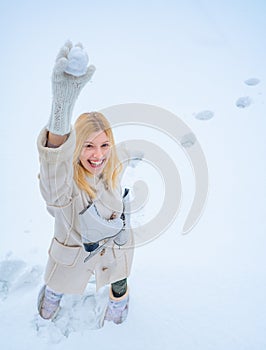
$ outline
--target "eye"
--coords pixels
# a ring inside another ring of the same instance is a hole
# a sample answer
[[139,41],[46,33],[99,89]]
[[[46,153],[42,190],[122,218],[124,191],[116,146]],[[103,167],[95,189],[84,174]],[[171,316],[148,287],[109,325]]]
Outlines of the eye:
[[88,144],[83,147],[88,148],[92,148],[94,146],[90,144]]
[[105,143],[101,146],[104,148],[108,148],[110,145],[107,143]]

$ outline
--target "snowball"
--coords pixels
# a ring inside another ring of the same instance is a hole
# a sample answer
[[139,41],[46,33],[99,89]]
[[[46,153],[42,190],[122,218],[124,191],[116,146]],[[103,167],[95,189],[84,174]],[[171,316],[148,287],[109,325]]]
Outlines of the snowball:
[[88,56],[85,50],[79,47],[75,46],[70,51],[68,55],[68,59],[69,61],[65,71],[67,73],[77,77],[84,75],[86,73],[88,62],[89,61]]

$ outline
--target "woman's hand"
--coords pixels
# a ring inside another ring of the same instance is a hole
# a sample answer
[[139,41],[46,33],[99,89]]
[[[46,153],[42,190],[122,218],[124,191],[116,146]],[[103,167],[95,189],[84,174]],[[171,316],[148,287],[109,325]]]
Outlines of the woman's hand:
[[[76,76],[66,73],[65,71],[69,63],[68,55],[73,46],[72,41],[67,41],[63,47],[60,50],[57,56],[52,75],[52,93],[53,97],[51,114],[47,128],[52,134],[59,135],[65,135],[70,132],[70,128],[73,108],[76,100],[78,97],[82,89],[91,78],[94,73],[96,68],[92,65],[88,67],[84,75]],[[78,47],[82,48],[82,44],[78,44],[74,47]]]

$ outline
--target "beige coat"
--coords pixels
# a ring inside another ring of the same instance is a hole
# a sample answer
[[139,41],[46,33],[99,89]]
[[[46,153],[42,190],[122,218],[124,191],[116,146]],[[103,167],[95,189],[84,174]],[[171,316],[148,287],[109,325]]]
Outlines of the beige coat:
[[[97,290],[104,285],[123,279],[129,275],[132,263],[133,255],[133,233],[130,238],[126,245],[119,249],[113,242],[90,259],[84,263],[84,259],[90,254],[84,250],[81,239],[79,224],[79,213],[88,206],[91,200],[87,194],[79,189],[73,179],[73,170],[72,159],[75,147],[75,132],[71,131],[69,137],[65,143],[58,148],[49,148],[45,147],[46,142],[47,130],[43,129],[40,134],[37,142],[40,160],[40,187],[42,195],[46,203],[48,212],[55,218],[54,231],[54,235],[49,250],[49,257],[45,273],[45,283],[51,288],[59,292],[73,294],[82,294],[91,276],[95,274]],[[114,191],[108,190],[102,180],[99,177],[97,185],[97,194],[99,194],[94,202],[100,215],[106,219],[110,219],[111,215],[115,212],[119,215],[122,210],[122,199],[121,188]]]

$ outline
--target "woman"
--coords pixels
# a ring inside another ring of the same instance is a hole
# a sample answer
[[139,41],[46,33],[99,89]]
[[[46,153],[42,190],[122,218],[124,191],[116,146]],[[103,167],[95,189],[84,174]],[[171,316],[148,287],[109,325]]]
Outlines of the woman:
[[52,85],[53,97],[51,114],[47,127],[42,130],[38,138],[38,147],[40,158],[40,187],[43,198],[46,202],[48,211],[55,218],[54,234],[49,251],[49,257],[45,273],[45,284],[40,292],[38,300],[38,308],[40,316],[45,319],[53,319],[60,308],[60,300],[64,294],[82,294],[91,276],[95,274],[97,290],[107,284],[111,284],[109,301],[104,318],[118,324],[124,321],[127,315],[129,297],[127,283],[127,278],[130,272],[133,256],[133,238],[129,225],[127,211],[127,192],[122,193],[119,181],[122,169],[122,165],[119,161],[114,142],[112,131],[106,118],[100,113],[94,112],[82,114],[76,121],[74,129],[71,128],[71,120],[74,104],[81,90],[91,78],[95,70],[94,66],[89,66],[85,74],[81,76],[74,76],[65,72],[68,64],[68,54],[72,47],[72,43],[68,41],[58,54],[52,76]]

